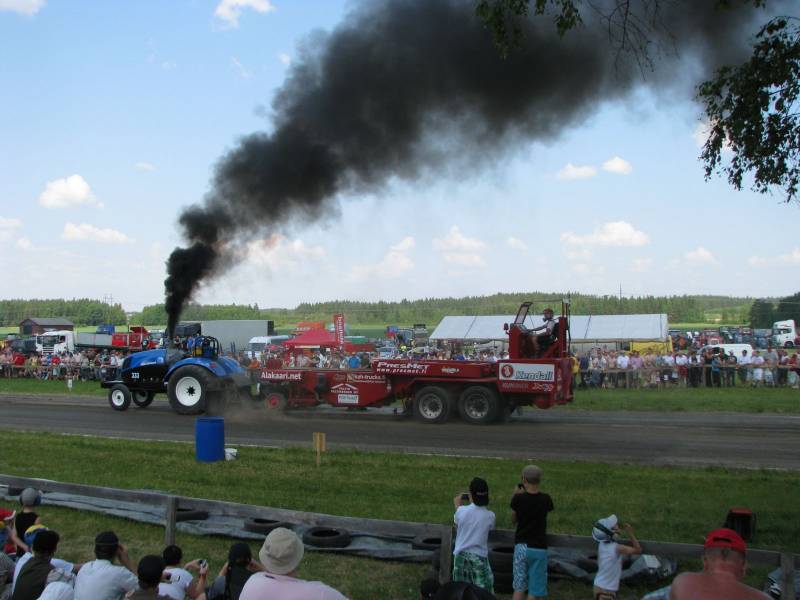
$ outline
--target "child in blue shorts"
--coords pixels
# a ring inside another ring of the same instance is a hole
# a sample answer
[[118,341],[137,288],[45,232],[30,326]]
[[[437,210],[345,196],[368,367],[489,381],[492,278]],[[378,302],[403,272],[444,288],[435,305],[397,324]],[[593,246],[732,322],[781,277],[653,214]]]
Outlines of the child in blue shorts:
[[516,524],[514,557],[513,562],[513,586],[514,592],[512,600],[532,600],[547,596],[547,515],[554,507],[551,497],[547,494],[539,491],[542,472],[537,465],[527,465],[522,472],[522,480],[515,491],[511,501],[512,522]]

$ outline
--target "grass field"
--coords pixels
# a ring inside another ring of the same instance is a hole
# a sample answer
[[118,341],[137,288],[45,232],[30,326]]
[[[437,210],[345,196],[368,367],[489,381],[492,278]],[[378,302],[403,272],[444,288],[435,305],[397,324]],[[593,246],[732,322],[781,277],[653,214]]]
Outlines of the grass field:
[[[452,498],[477,474],[487,479],[491,489],[491,509],[496,512],[498,528],[511,528],[508,502],[524,461],[340,451],[326,453],[321,468],[315,467],[311,450],[240,448],[237,461],[206,464],[195,462],[192,444],[125,441],[47,434],[3,432],[7,447],[25,448],[25,452],[3,453],[2,473],[133,489],[155,489],[178,494],[323,513],[447,524],[452,520]],[[799,552],[800,522],[796,517],[796,491],[800,485],[800,474],[792,472],[667,468],[546,461],[537,461],[545,472],[543,488],[553,496],[556,508],[549,521],[550,532],[587,535],[595,519],[613,512],[634,525],[641,539],[697,543],[710,527],[718,526],[731,506],[746,506],[758,514],[758,547]],[[303,564],[302,577],[323,579],[353,599],[412,598],[426,566],[313,554]],[[47,506],[41,508],[44,523],[62,532],[61,555],[74,560],[88,559],[93,535],[104,528],[114,528],[136,557],[160,550],[164,531],[160,528]],[[195,537],[183,534],[178,538],[188,558],[202,556],[211,560],[213,569],[218,569],[231,540]],[[586,598],[590,591],[587,585],[571,582],[556,582],[550,594],[555,598]],[[626,590],[622,598],[637,597],[643,590]],[[759,571],[752,583],[760,584],[764,573]]]
[[[639,411],[776,413],[795,414],[800,413],[800,391],[789,388],[754,388],[742,386],[731,389],[726,388],[666,389],[608,389],[576,390],[574,401],[570,404],[552,409],[560,410]],[[69,391],[64,381],[50,381],[16,378],[12,379],[0,379],[0,394],[75,395],[105,396],[108,391],[101,389],[98,382],[73,381],[73,391]]]

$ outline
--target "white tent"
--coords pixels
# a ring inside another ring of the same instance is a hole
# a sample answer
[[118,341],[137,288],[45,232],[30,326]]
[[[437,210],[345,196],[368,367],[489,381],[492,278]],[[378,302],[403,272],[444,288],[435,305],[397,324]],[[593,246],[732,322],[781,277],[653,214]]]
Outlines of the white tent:
[[[668,333],[668,322],[666,314],[636,314],[634,315],[592,315],[588,316],[574,315],[570,316],[570,328],[572,343],[596,342],[607,343],[622,341],[666,341]],[[471,341],[508,340],[502,325],[514,322],[514,315],[504,316],[445,316],[430,336],[430,340]],[[542,324],[541,316],[529,316],[525,320],[526,327],[533,328]]]

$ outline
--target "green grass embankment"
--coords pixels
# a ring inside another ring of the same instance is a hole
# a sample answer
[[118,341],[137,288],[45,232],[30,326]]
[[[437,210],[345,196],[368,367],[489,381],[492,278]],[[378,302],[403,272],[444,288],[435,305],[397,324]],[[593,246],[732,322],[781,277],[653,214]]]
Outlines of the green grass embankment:
[[[311,450],[240,447],[237,461],[208,464],[196,463],[192,444],[128,441],[51,434],[3,432],[5,445],[25,451],[4,453],[0,473],[135,489],[154,489],[182,495],[332,514],[447,524],[452,520],[452,499],[476,474],[488,479],[491,491],[491,509],[496,512],[498,528],[511,528],[508,501],[525,461],[342,451],[328,452],[317,469]],[[800,522],[796,517],[796,492],[800,487],[800,473],[712,468],[694,469],[545,461],[537,461],[545,472],[543,488],[553,496],[556,509],[548,520],[551,533],[589,534],[593,520],[613,512],[634,525],[641,539],[701,543],[704,532],[721,524],[731,506],[749,507],[758,515],[757,547],[796,552],[800,551]],[[301,576],[327,581],[353,599],[412,598],[426,567],[309,553]],[[131,545],[133,557],[161,550],[163,529],[46,506],[41,509],[46,524],[62,532],[61,554],[73,560],[88,560],[93,534],[105,528],[118,529],[123,540]],[[188,557],[206,556],[217,570],[232,540],[179,535]],[[588,586],[574,582],[556,582],[550,596],[569,599],[590,595]],[[622,598],[637,597],[644,589],[626,590]],[[750,581],[760,584],[763,570]],[[531,460],[536,460],[535,444],[531,445]]]

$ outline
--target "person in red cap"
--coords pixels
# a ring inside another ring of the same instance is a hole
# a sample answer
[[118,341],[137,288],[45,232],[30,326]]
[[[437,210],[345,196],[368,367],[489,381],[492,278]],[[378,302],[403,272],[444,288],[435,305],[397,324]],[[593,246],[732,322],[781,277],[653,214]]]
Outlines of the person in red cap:
[[769,596],[742,583],[746,570],[746,544],[739,534],[731,529],[723,528],[712,531],[707,536],[704,544],[703,571],[699,573],[684,573],[675,578],[670,590],[669,600],[744,600],[767,599]]

